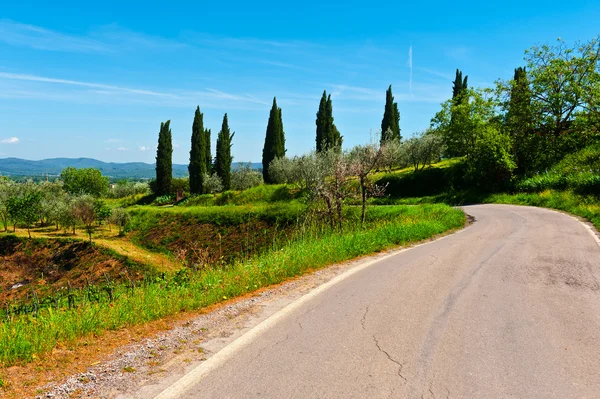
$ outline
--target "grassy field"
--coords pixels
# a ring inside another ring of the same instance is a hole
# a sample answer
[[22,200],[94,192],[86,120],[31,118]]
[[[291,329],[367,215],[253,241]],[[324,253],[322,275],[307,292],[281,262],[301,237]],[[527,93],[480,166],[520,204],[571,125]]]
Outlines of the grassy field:
[[[385,206],[373,208],[366,227],[347,228],[341,233],[337,232],[305,234],[302,238],[292,241],[277,251],[270,251],[224,267],[210,267],[195,271],[186,268],[155,281],[148,281],[134,288],[121,285],[114,287],[114,300],[109,304],[90,301],[74,309],[41,309],[36,316],[17,316],[0,323],[0,361],[4,366],[31,361],[49,352],[60,343],[68,345],[81,337],[143,323],[183,311],[197,309],[283,281],[287,279],[328,265],[386,249],[419,241],[464,226],[465,218],[461,211],[442,204],[418,206]],[[177,213],[186,211],[172,210]]]

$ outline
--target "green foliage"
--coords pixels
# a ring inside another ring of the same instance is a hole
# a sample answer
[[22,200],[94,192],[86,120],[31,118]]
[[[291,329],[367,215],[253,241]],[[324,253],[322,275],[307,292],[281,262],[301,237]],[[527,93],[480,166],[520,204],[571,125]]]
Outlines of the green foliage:
[[156,175],[155,190],[154,194],[159,196],[171,194],[172,168],[172,154],[173,150],[172,145],[172,135],[170,127],[170,120],[169,120],[161,124],[158,141],[156,160]]
[[78,169],[72,167],[68,167],[62,171],[60,178],[63,182],[64,190],[73,195],[85,194],[89,194],[95,197],[99,197],[104,196],[108,192],[109,186],[108,178],[101,174],[100,170],[92,168]]
[[408,164],[412,165],[415,171],[423,170],[424,168],[429,166],[434,162],[438,162],[442,156],[443,150],[443,143],[441,137],[435,134],[431,131],[426,131],[417,134],[401,144],[401,155]]
[[558,39],[557,44],[553,46],[546,44],[539,46],[535,46],[525,52],[530,78],[534,112],[538,118],[539,127],[543,133],[556,137],[568,131],[575,116],[579,111],[597,112],[600,106],[597,101],[597,97],[600,92],[600,35],[585,43],[579,42],[572,47],[567,46],[563,40]]
[[223,183],[220,177],[215,173],[211,174],[213,175],[206,174],[203,179],[203,190],[205,193],[214,194],[223,191]]
[[194,194],[198,194],[202,192],[202,180],[204,175],[207,171],[204,159],[204,155],[206,151],[204,136],[205,133],[203,121],[203,116],[198,106],[196,110],[192,127],[190,158],[190,162],[188,167],[190,186],[190,193]]
[[519,181],[516,185],[516,190],[526,192],[541,192],[549,189],[562,190],[568,189],[578,194],[585,195],[600,195],[600,143],[587,147],[577,152],[568,155],[548,171],[533,176]]
[[556,191],[552,190],[541,193],[498,194],[491,195],[482,199],[482,202],[489,203],[501,203],[508,204],[525,205],[549,208],[565,211],[584,218],[592,222],[597,229],[600,229],[600,208],[597,197],[593,196],[578,195],[570,191]]
[[176,193],[180,192],[187,193],[185,192],[190,192],[190,180],[186,178],[173,178],[171,182],[171,186],[170,193],[176,194]]
[[113,199],[124,198],[139,195],[147,195],[150,191],[149,184],[144,182],[135,182],[123,180],[116,183],[113,188],[109,190],[107,197]]
[[317,114],[316,123],[316,151],[319,152],[329,149],[336,149],[341,151],[342,143],[342,138],[337,128],[334,123],[334,119],[332,113],[332,104],[331,95],[328,96],[325,90],[322,96]]
[[11,196],[8,200],[6,206],[9,216],[13,221],[14,224],[21,223],[27,227],[30,239],[31,238],[30,227],[39,220],[42,209],[42,200],[43,196],[40,191],[36,189],[31,190],[28,190],[18,195]]
[[113,208],[111,214],[110,221],[119,228],[119,235],[123,235],[131,219],[131,217],[125,209],[121,208]]
[[534,125],[533,112],[531,104],[532,98],[530,87],[525,68],[520,67],[515,69],[514,78],[504,89],[509,95],[509,101],[505,104],[506,114],[505,126],[511,138],[512,144],[512,150],[516,166],[516,172],[520,175],[527,175],[545,161],[539,161],[541,145],[540,137],[534,133]]
[[267,127],[264,147],[262,156],[263,174],[263,179],[265,183],[274,183],[270,180],[269,171],[269,164],[276,158],[285,156],[285,139],[283,127],[281,108],[277,107],[276,99],[274,98]]
[[74,198],[72,204],[73,214],[77,221],[78,221],[84,225],[89,237],[90,243],[92,240],[92,234],[94,230],[94,224],[98,218],[98,214],[95,212],[103,205],[99,205],[92,195],[85,194]]
[[231,179],[231,189],[238,191],[245,190],[254,187],[262,185],[264,182],[263,178],[263,174],[253,169],[252,168],[250,163],[246,164],[240,164],[238,168],[232,172]]
[[[214,167],[214,171],[220,179],[222,183],[222,188],[216,191],[222,191],[222,189],[229,190],[231,187],[231,166],[233,159],[231,154],[232,140],[235,133],[230,133],[228,122],[227,114],[225,114],[223,120],[222,127],[218,135],[217,142],[216,155]],[[208,192],[215,192],[214,190]]]
[[455,79],[453,82],[453,86],[452,99],[458,102],[462,101],[462,95],[468,88],[468,76],[462,77],[462,72],[457,68]]
[[400,124],[399,125],[400,115],[397,104],[394,100],[392,92],[392,86],[390,85],[386,92],[386,101],[384,113],[381,125],[381,145],[391,140],[396,140],[401,141]]
[[516,166],[512,158],[510,137],[506,134],[501,132],[494,124],[487,124],[482,127],[477,136],[471,156],[467,158],[468,169],[466,178],[474,183],[473,185],[483,190],[496,191],[508,188],[512,178],[512,173]]

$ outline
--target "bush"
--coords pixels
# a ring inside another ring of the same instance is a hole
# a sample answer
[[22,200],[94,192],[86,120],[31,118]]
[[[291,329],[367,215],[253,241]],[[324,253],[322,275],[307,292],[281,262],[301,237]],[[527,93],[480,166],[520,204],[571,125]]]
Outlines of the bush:
[[138,195],[144,195],[150,192],[149,184],[141,182],[133,182],[123,181],[121,182],[117,182],[112,189],[111,188],[106,197],[115,199],[128,197]]
[[204,174],[203,183],[203,191],[207,193],[214,194],[223,191],[223,183],[221,178],[215,173],[211,174],[213,175]]
[[252,169],[250,164],[241,164],[238,169],[234,170],[231,175],[231,189],[239,191],[244,190],[264,184],[262,173],[256,170]]

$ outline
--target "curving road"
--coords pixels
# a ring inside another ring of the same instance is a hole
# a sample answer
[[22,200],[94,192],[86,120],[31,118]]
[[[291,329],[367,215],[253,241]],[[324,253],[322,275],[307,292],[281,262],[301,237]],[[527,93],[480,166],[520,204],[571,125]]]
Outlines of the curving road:
[[498,205],[478,205],[464,208],[477,222],[455,235],[410,249],[360,269],[341,281],[304,299],[281,312],[200,366],[159,396],[186,398],[574,398],[600,398],[600,247],[595,238],[582,223],[567,215],[544,209]]

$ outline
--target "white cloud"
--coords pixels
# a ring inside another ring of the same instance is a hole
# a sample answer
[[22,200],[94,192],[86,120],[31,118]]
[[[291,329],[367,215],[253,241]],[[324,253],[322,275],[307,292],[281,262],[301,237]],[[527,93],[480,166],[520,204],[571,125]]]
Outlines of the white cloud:
[[61,84],[103,89],[114,90],[128,93],[152,96],[169,97],[175,98],[176,96],[172,94],[153,91],[136,89],[132,88],[109,85],[96,83],[53,78],[24,74],[19,74],[0,72],[0,78],[11,80],[32,81],[37,82]]
[[113,138],[111,138],[106,140],[106,143],[119,143],[123,141],[124,140]]
[[118,151],[127,151],[127,148],[121,147],[117,148]]
[[139,150],[143,152],[150,151],[154,149],[153,147],[141,146],[140,145]]
[[0,143],[5,144],[15,144],[19,142],[20,141],[19,138],[15,137],[11,137],[11,138],[0,140]]

